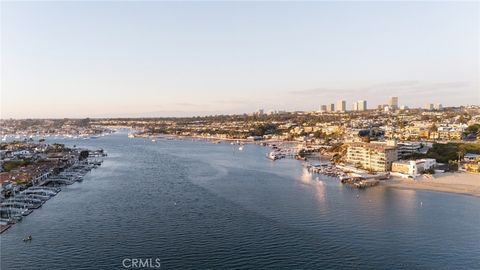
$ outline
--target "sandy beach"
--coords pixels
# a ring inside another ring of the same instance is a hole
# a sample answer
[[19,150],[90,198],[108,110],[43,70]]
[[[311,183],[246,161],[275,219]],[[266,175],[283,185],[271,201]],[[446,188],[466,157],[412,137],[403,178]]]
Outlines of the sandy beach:
[[430,177],[423,176],[416,179],[405,179],[397,177],[392,177],[390,180],[382,181],[381,184],[389,187],[409,189],[429,190],[432,191],[454,193],[480,197],[480,174],[476,174],[461,172],[455,173],[447,173],[434,175]]

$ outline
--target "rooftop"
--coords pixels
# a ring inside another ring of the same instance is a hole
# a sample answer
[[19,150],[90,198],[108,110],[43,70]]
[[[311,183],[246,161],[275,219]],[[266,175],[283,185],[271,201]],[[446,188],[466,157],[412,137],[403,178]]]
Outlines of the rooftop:
[[349,143],[349,146],[356,147],[361,147],[377,151],[395,150],[397,148],[394,146],[389,146],[385,144],[376,144],[360,142],[352,142],[354,143]]

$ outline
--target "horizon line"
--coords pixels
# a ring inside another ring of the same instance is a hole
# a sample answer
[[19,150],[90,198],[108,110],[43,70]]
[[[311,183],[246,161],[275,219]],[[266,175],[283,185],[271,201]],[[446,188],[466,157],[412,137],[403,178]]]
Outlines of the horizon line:
[[[8,118],[4,118],[0,116],[0,121],[11,120],[59,120],[66,119],[70,120],[85,119],[97,119],[95,120],[104,119],[155,119],[174,118],[176,119],[189,118],[215,117],[222,116],[245,116],[243,115],[251,116],[254,114],[258,113],[258,110],[254,111],[239,113],[211,114],[207,115],[200,115],[178,116],[115,116],[107,117],[109,116],[93,117],[88,116],[82,117],[36,117],[18,118],[12,117]],[[362,111],[349,110],[341,111],[333,111],[321,112],[318,110],[295,110],[291,111],[283,110],[274,110],[278,113],[273,113],[273,111],[263,113],[264,116],[279,114],[278,112],[285,113],[321,113],[336,114],[358,112],[365,112],[378,110],[378,108],[372,108]],[[442,110],[466,107],[480,107],[480,104],[465,104],[467,105],[447,106],[443,107]],[[427,110],[427,109],[420,107],[408,107],[408,110]],[[440,111],[436,109],[432,111]],[[437,103],[429,103],[432,104],[439,104]]]

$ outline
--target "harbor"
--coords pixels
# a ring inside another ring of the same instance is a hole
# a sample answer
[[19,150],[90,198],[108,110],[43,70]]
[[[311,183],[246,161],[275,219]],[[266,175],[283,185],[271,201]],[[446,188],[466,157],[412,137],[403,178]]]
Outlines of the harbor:
[[[373,174],[358,168],[337,164],[328,156],[323,156],[330,147],[325,145],[306,145],[306,143],[278,141],[273,140],[267,141],[217,139],[205,137],[176,136],[164,135],[160,136],[140,135],[133,133],[129,133],[127,137],[131,139],[138,138],[148,139],[154,142],[161,139],[170,140],[185,140],[190,139],[194,141],[205,141],[214,144],[229,144],[235,146],[234,150],[243,151],[245,145],[250,144],[266,147],[271,150],[265,156],[268,160],[275,161],[287,158],[303,161],[303,165],[309,172],[324,175],[338,179],[341,183],[353,188],[361,189],[375,186],[379,184],[381,180],[385,180],[390,178],[389,173],[377,173]],[[318,160],[320,162],[313,162]]]
[[94,150],[96,151],[82,150],[90,153],[87,158],[75,160],[70,166],[63,168],[55,173],[48,173],[49,176],[37,181],[32,181],[30,185],[19,187],[12,190],[8,197],[0,200],[0,233],[3,233],[16,223],[21,222],[24,218],[32,213],[36,209],[42,207],[42,205],[62,191],[63,186],[71,185],[83,181],[84,176],[92,170],[98,168],[103,163],[103,159],[106,155],[103,150]]
[[[133,247],[143,247],[144,254],[161,254],[165,268],[176,268],[198,268],[264,268],[270,262],[255,258],[251,265],[231,264],[234,259],[249,261],[260,250],[275,250],[273,260],[281,261],[283,254],[294,252],[289,258],[293,263],[275,264],[277,268],[290,268],[296,263],[302,269],[320,268],[334,268],[344,264],[345,255],[356,254],[365,260],[356,259],[348,265],[351,269],[363,261],[371,270],[378,266],[376,258],[394,254],[394,260],[381,260],[382,265],[391,268],[402,263],[404,258],[413,258],[410,250],[418,248],[414,258],[422,258],[422,267],[440,269],[455,257],[461,256],[463,265],[474,267],[478,261],[478,250],[470,248],[478,242],[478,237],[473,237],[478,216],[472,215],[479,206],[477,198],[439,193],[388,188],[381,184],[374,188],[360,189],[347,188],[336,179],[319,174],[305,173],[304,162],[288,157],[273,162],[264,156],[272,149],[253,144],[245,144],[243,151],[237,150],[241,145],[228,143],[215,144],[186,140],[157,140],[129,139],[124,132],[88,143],[83,140],[73,141],[68,144],[89,148],[104,147],[108,154],[99,169],[90,171],[81,183],[59,187],[63,190],[1,235],[3,269],[22,269],[26,266],[38,269],[61,269],[65,254],[78,256],[71,267],[90,269],[96,268],[109,269],[119,264],[117,254],[128,254]],[[219,258],[221,266],[204,262],[196,244],[201,242],[212,257]],[[454,246],[461,254],[448,255],[449,248],[442,244],[453,239],[463,239]],[[465,219],[466,230],[451,231],[451,220]],[[90,258],[98,257],[99,249],[105,254],[105,260],[90,268]],[[441,258],[429,256],[432,244],[446,255]],[[392,251],[391,242],[405,244],[406,250]],[[317,161],[309,155],[306,160],[312,164],[328,162],[324,160]],[[245,241],[258,243],[258,248],[244,246]],[[432,207],[448,200],[451,207]],[[380,246],[369,246],[373,238],[381,242]],[[393,220],[386,228],[378,221]],[[305,257],[314,264],[301,264]],[[193,257],[187,261],[189,267],[185,267],[185,258]],[[223,251],[218,246],[233,248]],[[411,235],[407,240],[400,240],[406,235]],[[59,252],[58,247],[63,247],[64,253]],[[337,247],[343,247],[340,255]],[[349,247],[352,241],[358,244]],[[333,259],[336,263],[327,263]]]

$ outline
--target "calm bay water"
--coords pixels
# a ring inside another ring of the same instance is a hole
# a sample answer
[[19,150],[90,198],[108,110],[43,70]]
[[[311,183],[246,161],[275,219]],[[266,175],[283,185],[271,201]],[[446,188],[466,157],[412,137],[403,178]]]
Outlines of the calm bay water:
[[[337,180],[308,174],[297,160],[282,160],[273,162],[265,158],[266,148],[247,144],[243,152],[231,145],[188,141],[128,139],[125,132],[92,140],[59,140],[64,144],[90,147],[103,147],[109,155],[102,166],[88,174],[82,182],[69,186],[40,208],[0,236],[1,269],[122,269],[122,260],[126,258],[161,258],[161,269],[267,269],[329,269],[480,269],[480,198],[460,195],[376,187],[365,190],[355,190],[341,185]],[[34,240],[24,244],[22,238],[30,233]]]

